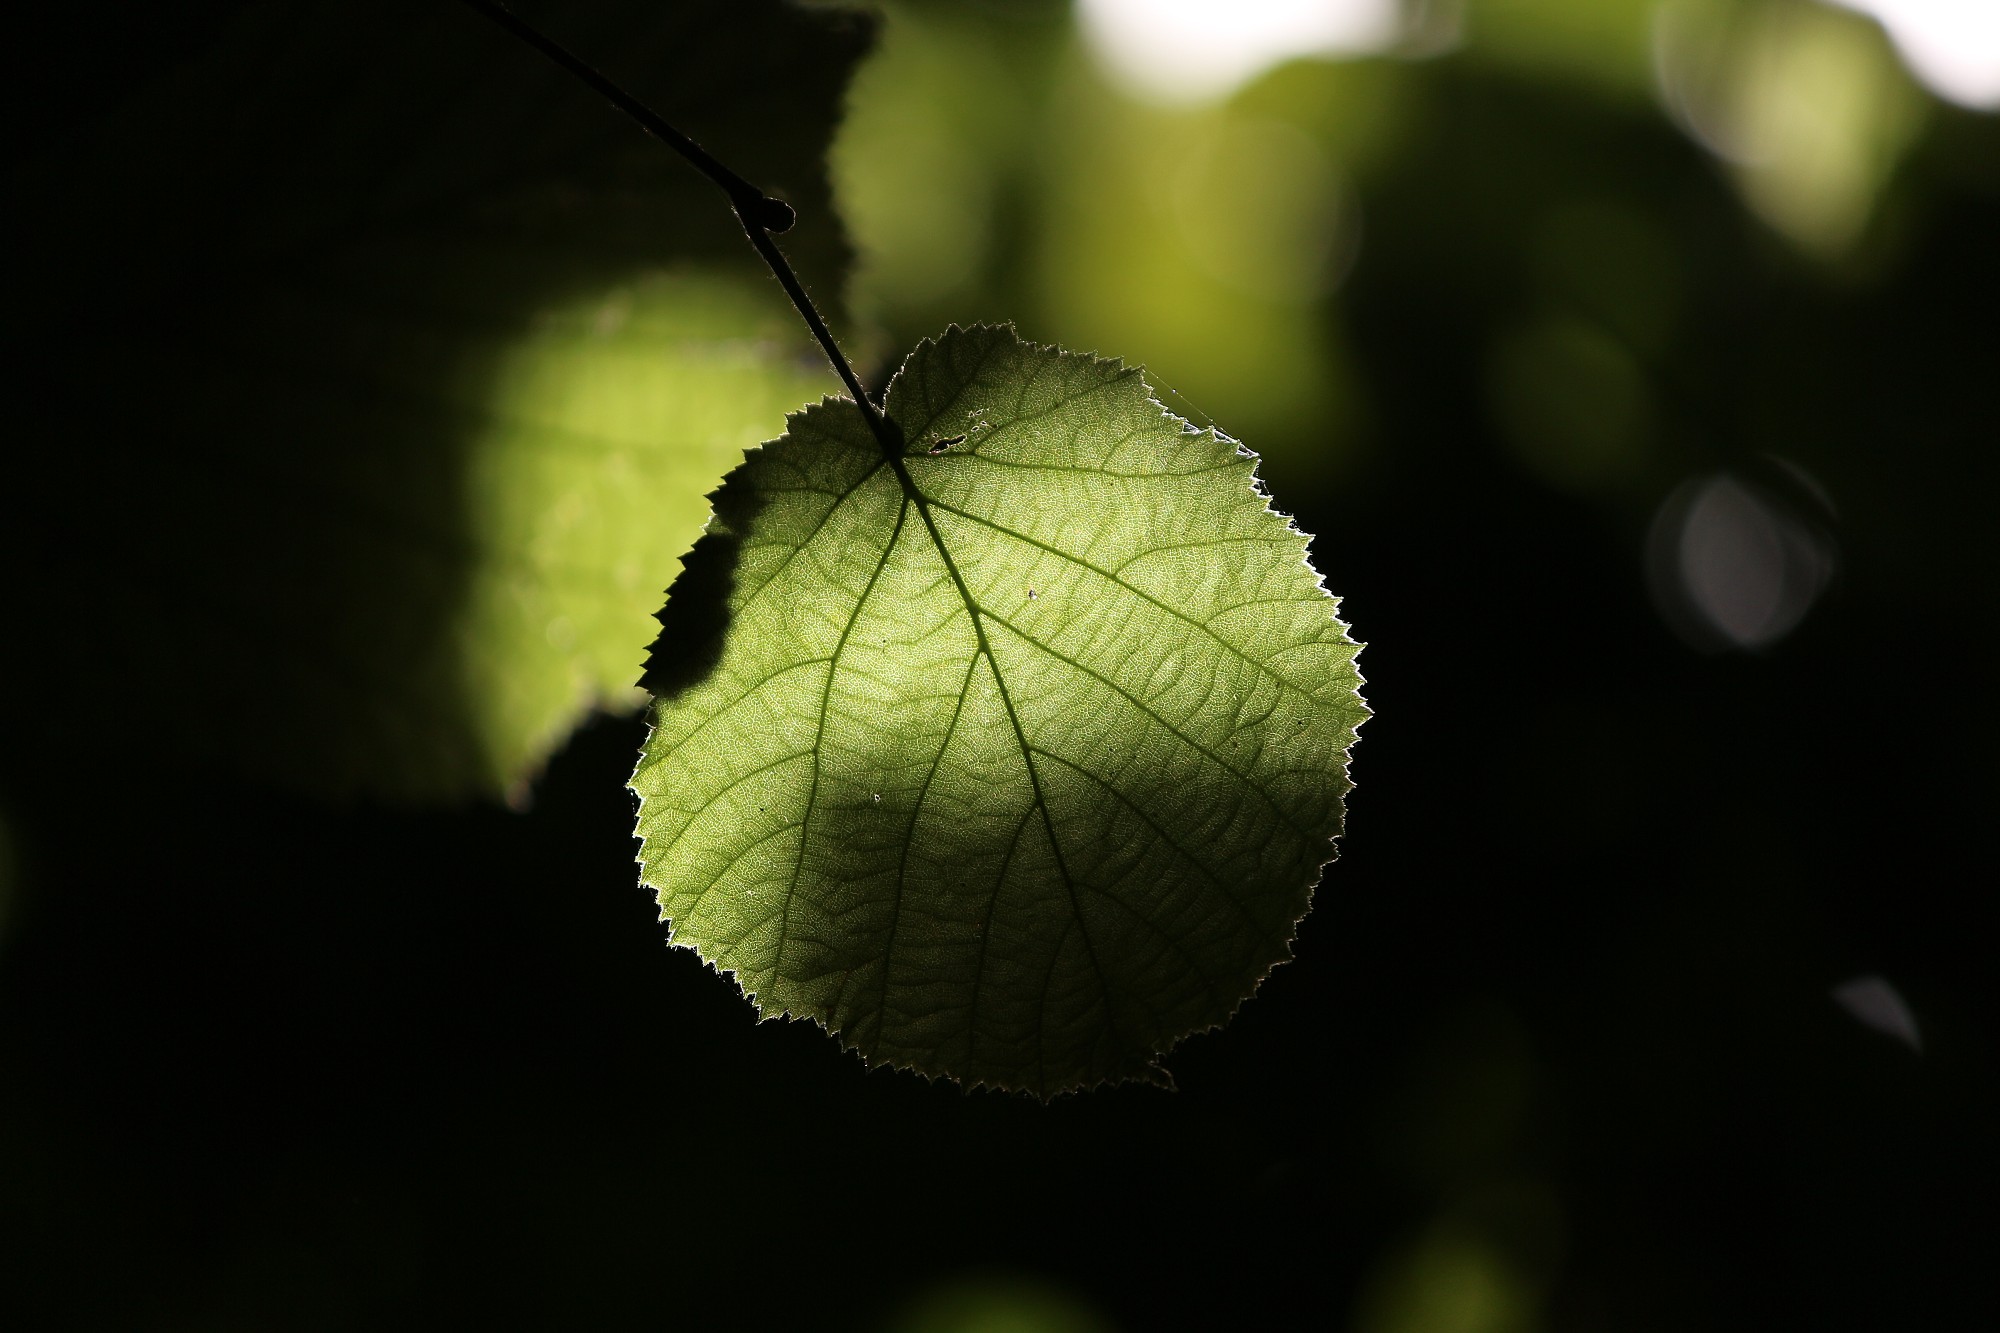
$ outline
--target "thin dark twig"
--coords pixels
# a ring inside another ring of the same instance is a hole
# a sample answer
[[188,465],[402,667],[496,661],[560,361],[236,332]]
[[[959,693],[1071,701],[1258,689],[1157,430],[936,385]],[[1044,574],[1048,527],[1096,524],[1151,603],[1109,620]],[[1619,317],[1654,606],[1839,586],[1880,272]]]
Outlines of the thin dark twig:
[[[684,157],[727,194],[735,205],[755,208],[767,201],[762,192],[706,152],[695,142],[588,63],[518,17],[496,0],[463,0],[469,6],[593,88],[602,97]],[[781,232],[791,224],[788,218],[781,225],[774,216],[763,224],[770,230]]]
[[772,237],[791,228],[797,216],[789,204],[771,197],[720,162],[693,140],[592,66],[518,17],[496,0],[462,0],[467,5],[591,87],[599,95],[685,159],[725,193],[752,246],[773,273],[829,359],[884,451],[893,457],[901,453],[901,435],[870,398],[796,274]]
[[883,448],[892,454],[900,453],[900,439],[891,438],[895,433],[865,390],[851,365],[838,348],[828,327],[768,231],[753,224],[738,207],[738,215],[753,246],[764,259],[821,345],[853,398],[863,411]]

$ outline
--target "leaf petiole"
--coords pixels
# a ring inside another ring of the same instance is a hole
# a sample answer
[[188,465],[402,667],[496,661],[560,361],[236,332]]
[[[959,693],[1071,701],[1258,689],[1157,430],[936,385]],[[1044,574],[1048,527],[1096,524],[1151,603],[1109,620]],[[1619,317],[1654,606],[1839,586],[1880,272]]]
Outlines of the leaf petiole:
[[770,196],[712,156],[696,142],[603,73],[525,21],[497,0],[464,0],[462,2],[592,88],[609,103],[687,161],[724,192],[753,247],[773,273],[829,359],[886,455],[893,458],[902,453],[901,433],[867,393],[796,274],[772,237],[790,230],[796,220],[795,210],[786,202]]

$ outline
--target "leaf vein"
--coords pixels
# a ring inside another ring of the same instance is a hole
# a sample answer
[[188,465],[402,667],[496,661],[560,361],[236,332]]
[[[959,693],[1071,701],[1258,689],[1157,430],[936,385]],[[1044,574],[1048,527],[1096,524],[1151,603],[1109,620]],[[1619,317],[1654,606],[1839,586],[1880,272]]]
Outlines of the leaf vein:
[[1263,933],[1271,928],[1259,922],[1231,886],[1176,839],[1142,807],[1110,781],[1073,760],[1049,750],[1037,747],[1037,752],[1077,773],[1102,789],[1134,814],[1165,844],[1174,850],[1224,897],[1253,929]]
[[879,1046],[886,1008],[896,940],[904,897],[910,852],[915,843],[916,825],[957,727],[978,659],[977,654],[971,654],[952,712],[912,807],[903,839],[902,851],[898,861],[891,918],[883,955],[882,978],[877,1007],[876,1037],[871,1056]]
[[772,956],[774,973],[782,966],[784,947],[789,935],[792,899],[799,893],[800,878],[804,870],[823,769],[822,749],[833,686],[839,672],[839,662],[854,628],[878,582],[901,535],[909,505],[908,498],[898,508],[897,517],[889,537],[841,632],[830,660],[817,714],[815,736],[812,748],[813,771],[801,824],[800,848],[782,910],[778,940]]
[[1124,699],[1184,746],[1206,758],[1259,796],[1288,828],[1303,837],[1312,836],[1262,788],[1261,784],[1249,774],[1241,771],[1210,749],[1186,734],[1173,722],[1102,673],[1080,662],[1064,656],[994,612],[983,613],[1025,642],[1075,670],[1091,677]]
[[1310,692],[1272,669],[1266,660],[1252,658],[1220,635],[1208,624],[1127,582],[1116,574],[1061,548],[941,501],[933,501],[937,508],[1002,535],[1013,538],[1099,576],[1135,597],[1145,601],[1174,619],[1202,633],[1226,652],[1290,690],[1308,696]]

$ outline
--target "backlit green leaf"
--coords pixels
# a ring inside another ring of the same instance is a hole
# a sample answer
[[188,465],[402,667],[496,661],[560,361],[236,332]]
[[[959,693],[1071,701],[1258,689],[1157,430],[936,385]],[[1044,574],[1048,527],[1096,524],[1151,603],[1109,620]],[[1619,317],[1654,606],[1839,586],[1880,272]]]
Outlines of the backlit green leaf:
[[1185,1035],[1222,1023],[1281,960],[1341,827],[1347,752],[1364,717],[1353,644],[1306,557],[1307,537],[1267,506],[1247,451],[1165,413],[1134,368],[1021,342],[1008,329],[976,328],[923,344],[905,363],[886,400],[904,449],[891,461],[852,402],[829,400],[792,417],[785,437],[751,453],[714,496],[715,516],[671,597],[646,683],[661,698],[633,787],[641,798],[642,865],[677,942],[734,975],[764,1014],[815,1018],[869,1060],[1040,1095],[1157,1073],[1154,1058]]

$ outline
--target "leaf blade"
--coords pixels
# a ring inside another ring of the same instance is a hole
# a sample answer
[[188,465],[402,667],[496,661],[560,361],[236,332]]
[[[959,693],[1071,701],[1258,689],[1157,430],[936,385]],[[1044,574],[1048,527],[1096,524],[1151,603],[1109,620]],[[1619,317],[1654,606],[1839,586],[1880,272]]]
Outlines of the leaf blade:
[[[1046,1096],[1107,1079],[1159,1078],[1154,1056],[1187,1034],[1223,1022],[1287,950],[1340,824],[1346,753],[1362,716],[1352,644],[1305,558],[1306,537],[1267,507],[1250,457],[1224,436],[1194,431],[1155,404],[1136,370],[1021,342],[1007,329],[954,330],[914,352],[886,396],[906,452],[886,459],[853,404],[831,401],[794,418],[786,438],[753,453],[725,487],[758,492],[760,507],[732,506],[747,535],[717,673],[661,705],[638,773],[643,864],[676,940],[736,977],[764,1012],[815,1018],[868,1059]],[[751,698],[769,735],[733,730],[727,748],[687,741]],[[774,861],[756,872],[709,857],[704,840],[720,829]],[[785,484],[805,478],[819,508],[789,500]],[[796,673],[818,692],[758,687]],[[798,575],[781,584],[759,568],[773,559]],[[845,525],[831,515],[855,497]]]

